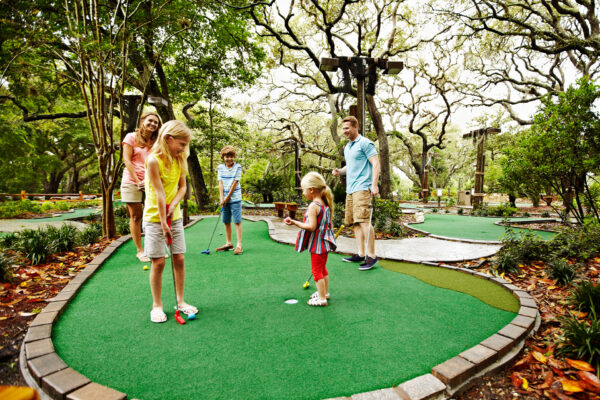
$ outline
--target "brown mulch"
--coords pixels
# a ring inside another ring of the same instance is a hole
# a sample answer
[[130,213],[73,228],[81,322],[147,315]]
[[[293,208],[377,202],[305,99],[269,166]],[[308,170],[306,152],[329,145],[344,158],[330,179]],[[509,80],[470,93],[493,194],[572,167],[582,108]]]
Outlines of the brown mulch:
[[[600,381],[597,377],[598,371],[594,371],[587,363],[563,358],[555,353],[562,332],[558,318],[572,314],[581,320],[589,321],[589,316],[576,310],[574,306],[566,301],[572,291],[575,282],[566,286],[562,286],[548,276],[543,262],[537,261],[520,266],[521,274],[505,274],[503,278],[530,293],[538,305],[541,318],[541,324],[536,334],[527,339],[522,353],[500,371],[482,377],[471,387],[455,398],[459,400],[481,399],[508,400],[518,399],[587,400],[600,400]],[[577,281],[587,280],[600,283],[600,255],[596,255],[585,262],[580,271]],[[492,264],[487,258],[472,261],[452,264],[458,266],[469,268],[488,274],[493,274]]]
[[74,251],[49,256],[42,264],[34,265],[17,253],[11,251],[7,252],[12,258],[14,276],[11,282],[0,283],[0,385],[27,386],[19,372],[19,352],[20,346],[30,324],[38,313],[48,304],[47,300],[57,295],[64,286],[97,255],[113,241],[109,240],[104,240],[91,246],[77,247]]

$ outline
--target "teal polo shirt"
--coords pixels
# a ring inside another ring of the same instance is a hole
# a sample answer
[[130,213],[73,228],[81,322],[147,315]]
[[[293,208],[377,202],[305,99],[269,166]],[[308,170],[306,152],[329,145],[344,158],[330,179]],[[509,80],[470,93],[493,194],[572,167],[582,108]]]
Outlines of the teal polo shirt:
[[356,139],[346,144],[344,151],[344,155],[346,162],[346,182],[347,186],[346,191],[349,194],[359,191],[366,190],[370,190],[372,183],[372,166],[368,159],[378,154],[374,143],[370,140],[359,134]]

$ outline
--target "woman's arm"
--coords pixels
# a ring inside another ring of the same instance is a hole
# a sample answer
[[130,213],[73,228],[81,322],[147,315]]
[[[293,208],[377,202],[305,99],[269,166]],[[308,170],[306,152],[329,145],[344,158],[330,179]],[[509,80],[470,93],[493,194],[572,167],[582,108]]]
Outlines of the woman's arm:
[[133,147],[127,143],[123,143],[123,161],[125,166],[130,174],[131,178],[140,189],[142,189],[143,182],[139,182],[135,168],[131,160],[133,155]]

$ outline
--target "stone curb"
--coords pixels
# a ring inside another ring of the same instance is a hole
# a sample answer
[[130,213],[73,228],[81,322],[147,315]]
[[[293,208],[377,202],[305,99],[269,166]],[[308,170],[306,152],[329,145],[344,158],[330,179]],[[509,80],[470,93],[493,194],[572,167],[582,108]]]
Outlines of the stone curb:
[[[452,358],[432,368],[431,373],[414,378],[395,387],[355,394],[350,397],[339,397],[331,400],[437,400],[448,399],[456,393],[465,390],[479,377],[500,368],[517,356],[524,346],[526,337],[536,331],[541,321],[537,306],[533,298],[526,292],[504,280],[464,268],[460,268],[433,262],[420,263],[433,268],[445,268],[472,275],[491,281],[507,290],[519,301],[520,307],[518,314],[511,322],[495,334]],[[24,339],[21,350],[20,363],[21,372],[28,384],[38,391],[43,399],[95,400],[93,399],[122,400],[128,399],[126,394],[94,382],[72,369],[55,353],[51,337],[52,326],[69,302],[106,259],[124,243],[131,238],[129,234],[116,240],[97,256],[55,297],[48,300],[49,304],[44,309],[32,322]],[[269,218],[260,217],[247,220],[267,222],[270,239],[280,243],[290,244],[278,237],[274,224]],[[191,226],[205,217],[201,217],[190,222],[186,228]]]

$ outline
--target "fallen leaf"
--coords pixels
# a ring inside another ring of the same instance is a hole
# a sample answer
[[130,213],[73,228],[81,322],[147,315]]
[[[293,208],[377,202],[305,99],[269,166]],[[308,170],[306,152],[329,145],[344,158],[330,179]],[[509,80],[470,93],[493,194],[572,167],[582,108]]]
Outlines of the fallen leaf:
[[576,392],[580,392],[584,391],[584,387],[583,389],[582,386],[579,381],[576,381],[568,379],[562,379],[560,380],[563,390],[567,392],[571,392],[575,393]]
[[519,388],[523,384],[523,380],[517,372],[513,372],[511,376],[512,383],[515,388]]
[[528,382],[526,378],[522,378],[522,385],[520,386],[524,387],[522,388],[527,390],[529,387],[529,386]]
[[586,312],[575,311],[571,311],[571,312],[575,317],[580,318],[578,319],[584,318],[588,316],[588,313]]
[[35,315],[35,313],[25,312],[19,312],[19,315],[23,317],[28,317],[34,315]]
[[5,320],[11,318],[10,316],[0,316],[0,320]]
[[5,307],[13,307],[11,306],[17,303],[18,303],[24,299],[22,298],[20,298],[18,299],[8,303],[0,303],[0,306]]
[[576,373],[579,378],[586,384],[586,389],[587,389],[596,393],[600,393],[600,380],[596,375],[591,373],[592,372],[584,371],[577,371]]
[[512,369],[514,370],[518,370],[526,368],[531,362],[532,360],[532,356],[530,352],[529,354],[518,361],[513,365]]
[[538,361],[545,364],[547,361],[547,357],[545,356],[541,353],[537,351],[532,351],[532,356]]
[[593,372],[596,370],[590,364],[584,361],[580,360],[574,360],[566,358],[565,361],[572,367],[581,371],[586,371]]

